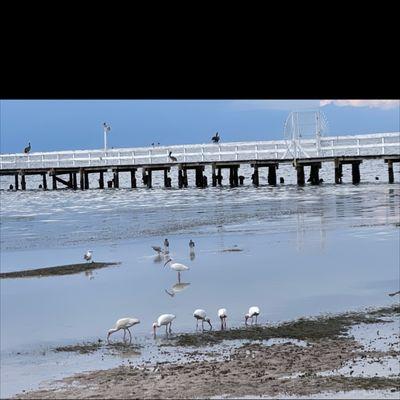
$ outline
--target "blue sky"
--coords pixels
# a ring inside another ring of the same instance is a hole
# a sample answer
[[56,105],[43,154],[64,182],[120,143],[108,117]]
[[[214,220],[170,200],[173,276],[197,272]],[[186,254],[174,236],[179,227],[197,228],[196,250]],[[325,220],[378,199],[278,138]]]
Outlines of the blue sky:
[[208,142],[211,136],[218,130],[223,141],[262,140],[282,139],[284,123],[289,111],[321,107],[329,122],[329,135],[355,134],[400,131],[399,101],[384,102],[365,100],[324,101],[314,100],[1,100],[0,105],[0,143],[1,153],[21,152],[30,140],[33,151],[47,151],[81,149],[94,149],[103,147],[103,138],[102,123],[107,122],[113,127],[109,137],[109,147],[125,147],[146,146],[158,141],[163,145]]

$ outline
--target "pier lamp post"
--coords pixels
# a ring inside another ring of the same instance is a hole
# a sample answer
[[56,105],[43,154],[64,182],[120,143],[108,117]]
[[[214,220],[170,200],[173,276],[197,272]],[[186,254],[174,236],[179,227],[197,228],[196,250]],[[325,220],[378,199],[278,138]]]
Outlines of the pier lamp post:
[[104,122],[103,124],[104,140],[104,151],[107,151],[107,133],[110,132],[111,128],[108,124]]

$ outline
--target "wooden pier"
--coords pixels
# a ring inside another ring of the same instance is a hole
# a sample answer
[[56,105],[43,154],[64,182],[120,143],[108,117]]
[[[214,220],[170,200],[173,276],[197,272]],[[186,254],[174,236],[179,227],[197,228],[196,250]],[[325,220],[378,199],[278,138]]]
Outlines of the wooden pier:
[[[361,183],[360,165],[364,160],[381,159],[388,165],[388,183],[394,183],[393,164],[400,162],[400,133],[390,133],[367,135],[328,137],[322,138],[317,146],[315,140],[306,140],[301,143],[304,154],[300,157],[293,157],[288,151],[287,141],[242,142],[194,145],[102,150],[53,152],[21,154],[0,154],[0,175],[14,176],[9,189],[18,190],[26,190],[27,176],[42,175],[41,189],[45,190],[49,188],[48,179],[51,179],[51,187],[54,191],[61,187],[73,190],[89,190],[89,176],[94,174],[98,176],[98,189],[119,188],[119,173],[130,173],[130,188],[138,188],[137,173],[141,169],[143,187],[152,188],[152,176],[154,171],[163,171],[164,187],[169,188],[173,186],[185,189],[188,185],[188,174],[194,173],[196,187],[203,188],[209,185],[208,178],[205,173],[205,166],[211,166],[210,184],[214,187],[223,185],[222,169],[229,170],[229,181],[225,185],[236,187],[243,184],[244,177],[239,174],[240,165],[250,165],[253,171],[251,181],[254,186],[259,186],[260,176],[266,169],[268,185],[277,186],[277,171],[281,164],[291,164],[296,171],[298,185],[302,186],[306,184],[317,185],[321,183],[319,171],[323,163],[331,163],[335,184],[342,184],[343,165],[352,165],[352,184]],[[177,169],[178,180],[174,184],[170,176],[173,168]],[[111,172],[113,178],[105,183],[103,176]],[[305,167],[309,167],[310,174],[306,181]],[[170,150],[177,161],[173,160],[169,157]]]

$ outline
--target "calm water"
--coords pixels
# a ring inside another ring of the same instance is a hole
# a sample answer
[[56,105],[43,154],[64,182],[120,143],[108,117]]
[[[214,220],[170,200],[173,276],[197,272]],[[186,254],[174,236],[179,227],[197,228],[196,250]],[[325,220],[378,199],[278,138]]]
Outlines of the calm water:
[[[289,167],[280,167],[278,176],[285,176],[285,186],[254,188],[248,185],[239,188],[175,189],[129,190],[49,191],[1,192],[1,272],[81,262],[87,248],[93,249],[95,261],[121,261],[120,266],[94,271],[92,275],[82,274],[60,277],[1,280],[1,396],[8,396],[22,390],[35,387],[39,382],[68,375],[74,372],[119,365],[121,358],[98,354],[80,356],[50,352],[51,347],[103,338],[118,318],[126,316],[138,317],[142,322],[133,329],[136,340],[145,345],[141,357],[145,358],[156,350],[150,335],[152,322],[162,313],[177,314],[173,327],[174,331],[194,331],[195,323],[192,313],[195,308],[205,308],[217,327],[216,310],[222,306],[228,309],[230,326],[243,324],[243,316],[250,305],[259,305],[262,312],[260,322],[275,322],[300,316],[362,308],[366,306],[391,304],[395,300],[387,296],[387,292],[399,290],[399,221],[400,185],[386,185],[387,172],[382,162],[369,162],[361,171],[363,182],[360,186],[331,184],[333,171],[330,167],[320,172],[325,181],[323,186],[298,188],[294,183],[296,178]],[[190,267],[182,276],[182,281],[190,284],[173,297],[167,294],[177,282],[176,273],[168,268],[154,255],[151,245],[161,245],[165,237],[169,238],[172,257]],[[190,259],[188,243],[191,238],[196,244],[195,259]],[[223,252],[235,245],[243,252]],[[399,168],[395,166],[395,181],[400,181]],[[37,183],[29,176],[28,189]],[[248,177],[252,171],[243,168],[243,174]],[[345,179],[352,180],[349,172],[345,170]],[[2,179],[2,188],[11,183]],[[161,184],[156,175],[155,184]]]

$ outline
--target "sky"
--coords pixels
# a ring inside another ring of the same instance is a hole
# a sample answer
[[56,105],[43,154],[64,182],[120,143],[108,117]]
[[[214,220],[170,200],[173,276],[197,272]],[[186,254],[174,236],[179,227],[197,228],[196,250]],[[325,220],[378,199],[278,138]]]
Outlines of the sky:
[[201,143],[210,142],[210,138],[218,131],[222,142],[254,140],[276,140],[283,139],[284,124],[289,112],[310,109],[320,109],[328,121],[327,136],[332,135],[361,134],[400,131],[400,100],[319,100],[0,100],[0,153],[19,153],[31,141],[32,152],[41,151],[92,149],[103,149],[103,122],[107,122],[112,128],[108,136],[109,148],[149,146],[153,142],[163,145]]

